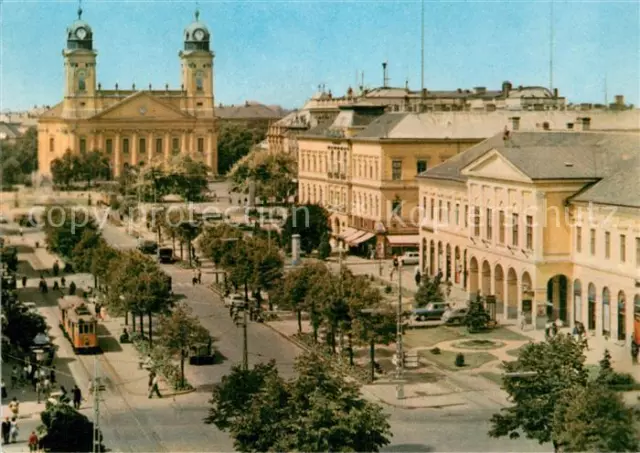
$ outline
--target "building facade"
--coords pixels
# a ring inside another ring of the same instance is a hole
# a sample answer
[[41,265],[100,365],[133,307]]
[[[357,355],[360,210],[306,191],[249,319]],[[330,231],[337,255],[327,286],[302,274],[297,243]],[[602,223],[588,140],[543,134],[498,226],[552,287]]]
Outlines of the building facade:
[[217,137],[214,104],[214,54],[210,49],[210,33],[206,25],[199,20],[199,11],[195,15],[195,20],[184,29],[184,48],[179,53],[182,83],[180,89],[169,89],[168,84],[162,89],[137,89],[134,83],[131,89],[123,89],[116,84],[115,89],[104,89],[98,81],[97,53],[93,46],[93,32],[88,23],[82,20],[82,10],[78,10],[78,18],[67,30],[67,44],[63,52],[65,79],[63,101],[38,117],[38,160],[40,176],[51,176],[51,162],[69,150],[74,153],[98,149],[108,154],[113,175],[118,176],[125,166],[167,164],[177,155],[187,155],[204,163],[217,173]]
[[632,334],[640,344],[640,324],[633,320],[640,309],[640,184],[637,176],[640,171],[640,133],[541,130],[529,132],[507,130],[471,148],[441,165],[419,175],[419,197],[423,209],[420,231],[420,265],[424,272],[434,276],[439,272],[454,285],[468,291],[470,297],[478,293],[495,298],[497,314],[504,319],[532,322],[539,329],[549,320],[561,319],[567,326],[579,321],[595,335],[630,344]]

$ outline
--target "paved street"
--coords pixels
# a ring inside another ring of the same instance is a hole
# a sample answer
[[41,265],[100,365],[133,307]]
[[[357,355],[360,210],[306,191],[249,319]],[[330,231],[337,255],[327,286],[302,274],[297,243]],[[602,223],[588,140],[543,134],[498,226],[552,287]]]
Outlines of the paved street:
[[[489,428],[488,420],[498,407],[485,399],[468,395],[472,403],[461,408],[433,409],[399,409],[387,406],[386,410],[391,414],[391,423],[394,436],[391,444],[384,451],[548,451],[535,442],[488,438],[486,434]],[[185,294],[187,302],[205,325],[217,339],[216,346],[227,359],[224,363],[210,367],[189,367],[190,380],[202,391],[177,398],[174,404],[174,415],[163,409],[156,417],[168,420],[177,413],[191,420],[204,416],[207,408],[206,401],[208,389],[225,374],[233,363],[239,363],[242,356],[242,343],[241,330],[235,326],[217,295],[203,286],[191,286],[192,272],[174,266],[162,266],[173,279],[174,292]],[[250,323],[248,332],[249,344],[249,358],[251,363],[275,359],[283,375],[290,375],[295,357],[300,350],[263,324]],[[135,247],[137,241],[117,228],[107,225],[103,231],[104,237],[111,243],[125,249]],[[191,427],[188,432],[198,431],[198,427]]]

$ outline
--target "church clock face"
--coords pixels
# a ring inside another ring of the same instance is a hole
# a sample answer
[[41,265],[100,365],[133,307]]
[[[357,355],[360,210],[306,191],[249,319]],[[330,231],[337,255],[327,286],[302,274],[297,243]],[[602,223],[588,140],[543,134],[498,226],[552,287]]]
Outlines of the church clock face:
[[197,29],[194,33],[194,38],[195,36],[196,40],[201,41],[204,39],[204,31],[201,29]]
[[87,36],[87,32],[86,29],[82,28],[78,28],[76,32],[76,36],[80,39],[83,40]]

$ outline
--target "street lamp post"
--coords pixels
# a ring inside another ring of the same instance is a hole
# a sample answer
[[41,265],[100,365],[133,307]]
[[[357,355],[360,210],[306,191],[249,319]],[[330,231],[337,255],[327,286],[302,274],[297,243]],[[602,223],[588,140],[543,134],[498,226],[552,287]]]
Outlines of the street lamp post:
[[397,349],[396,372],[396,378],[397,382],[396,391],[396,395],[397,399],[404,399],[404,384],[403,380],[404,368],[403,345],[402,320],[402,260],[398,260],[398,296],[397,319],[397,336],[396,345]]

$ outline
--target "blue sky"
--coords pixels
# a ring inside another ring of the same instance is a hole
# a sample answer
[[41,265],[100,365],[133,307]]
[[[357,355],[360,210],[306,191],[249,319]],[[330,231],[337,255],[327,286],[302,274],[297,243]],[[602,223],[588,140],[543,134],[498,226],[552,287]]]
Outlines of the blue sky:
[[[408,77],[411,88],[420,88],[420,1],[324,1],[200,1],[201,20],[207,23],[213,35],[216,103],[237,104],[250,99],[291,108],[299,106],[323,83],[336,94],[343,94],[350,85],[355,85],[356,72],[364,71],[365,85],[378,86],[382,83],[381,61],[388,60],[391,85],[403,86]],[[500,2],[425,1],[425,86],[431,90],[479,87],[498,88],[504,79],[516,85],[549,85],[549,2],[512,0]],[[610,103],[614,94],[624,94],[629,102],[639,105],[640,39],[639,2],[598,2],[555,0],[555,55],[554,86],[572,102],[603,102],[606,78]],[[83,1],[83,18],[94,28],[94,46],[98,51],[98,79],[104,88],[137,86],[180,87],[178,52],[182,45],[182,31],[193,19],[196,1]],[[60,102],[63,92],[63,68],[61,51],[65,45],[65,28],[76,18],[77,2],[3,0],[2,5],[1,109],[17,109]]]

